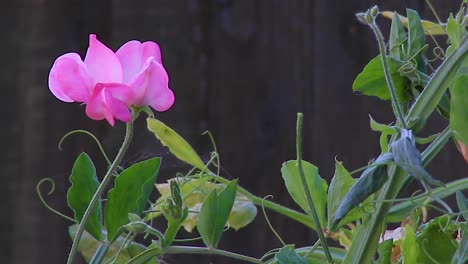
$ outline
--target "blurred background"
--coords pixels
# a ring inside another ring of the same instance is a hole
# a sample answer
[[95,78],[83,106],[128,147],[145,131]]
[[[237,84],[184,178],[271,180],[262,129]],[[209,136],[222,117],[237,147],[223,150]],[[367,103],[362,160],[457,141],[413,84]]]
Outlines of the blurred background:
[[[434,16],[423,0],[394,0],[390,1],[260,0],[253,1],[219,0],[140,0],[2,0],[0,7],[1,52],[0,77],[2,88],[0,111],[2,117],[0,164],[3,178],[0,187],[0,251],[1,263],[64,263],[72,243],[66,229],[70,223],[47,210],[38,199],[35,187],[41,178],[50,177],[56,182],[55,191],[45,199],[58,210],[72,216],[65,200],[69,173],[75,158],[82,151],[88,152],[96,163],[101,177],[105,170],[104,162],[91,138],[78,134],[66,140],[61,151],[56,147],[60,139],[68,130],[85,129],[95,134],[112,157],[123,140],[123,123],[110,127],[105,121],[97,122],[86,118],[83,105],[64,103],[54,98],[47,86],[48,72],[54,60],[64,53],[73,51],[85,56],[89,33],[96,33],[100,40],[114,49],[131,39],[157,41],[162,48],[163,62],[170,76],[170,86],[177,96],[173,109],[156,115],[192,143],[206,161],[212,149],[208,137],[200,135],[207,130],[213,133],[220,153],[224,177],[238,178],[241,185],[258,196],[273,195],[276,202],[296,208],[283,185],[280,170],[282,162],[295,158],[295,121],[297,111],[304,112],[304,158],[319,167],[321,176],[329,181],[333,175],[335,158],[341,161],[350,170],[360,167],[379,154],[378,137],[368,126],[369,114],[382,123],[392,123],[390,106],[376,99],[354,94],[351,89],[354,78],[371,58],[378,54],[377,46],[369,29],[356,21],[354,14],[376,4],[383,10],[394,10],[405,15],[405,8],[417,9],[423,18],[433,20]],[[279,246],[260,210],[256,220],[245,229],[224,233],[220,248],[258,257],[270,249]],[[137,123],[135,139],[123,165],[154,156],[163,156],[163,162],[158,181],[163,182],[188,168],[169,154],[146,129],[144,119]],[[467,167],[451,141],[428,169],[436,177],[448,181],[466,176]],[[315,242],[315,235],[302,226],[270,211],[268,217],[286,242],[302,246]],[[208,256],[167,256],[166,263],[237,263],[230,259]],[[456,11],[461,1],[433,0],[439,15],[445,19],[449,12]],[[440,131],[447,122],[435,117],[430,132]],[[384,31],[388,33],[389,21],[379,18]],[[416,185],[408,189],[409,194],[420,187]],[[41,186],[45,194],[51,186]]]

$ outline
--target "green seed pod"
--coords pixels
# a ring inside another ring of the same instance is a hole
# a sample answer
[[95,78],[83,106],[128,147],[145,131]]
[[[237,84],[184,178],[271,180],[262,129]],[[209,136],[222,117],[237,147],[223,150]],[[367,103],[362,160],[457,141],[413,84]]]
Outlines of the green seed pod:
[[424,182],[433,185],[443,185],[443,183],[435,179],[426,171],[422,165],[422,160],[421,155],[415,144],[415,139],[413,134],[411,130],[401,129],[401,138],[392,143],[391,148],[395,160],[401,168],[405,170],[409,174]]
[[388,153],[381,154],[373,164],[363,172],[361,176],[355,184],[351,188],[347,194],[338,208],[334,218],[331,225],[331,230],[333,231],[339,223],[351,210],[362,202],[371,195],[380,189],[387,180],[388,178],[387,167],[387,163],[393,161],[393,157],[392,153]]

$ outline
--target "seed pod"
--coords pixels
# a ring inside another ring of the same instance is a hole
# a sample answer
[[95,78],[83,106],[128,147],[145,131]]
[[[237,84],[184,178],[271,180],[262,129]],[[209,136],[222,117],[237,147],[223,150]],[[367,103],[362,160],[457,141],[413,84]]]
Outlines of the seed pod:
[[426,171],[422,165],[422,160],[421,155],[418,149],[416,148],[414,135],[412,134],[411,130],[401,129],[401,138],[392,143],[391,148],[396,163],[409,174],[423,182],[428,183],[432,185],[443,185],[443,183],[435,179]]
[[381,188],[388,178],[387,167],[387,163],[393,161],[393,157],[392,153],[385,153],[380,155],[374,163],[368,168],[364,171],[358,181],[354,184],[346,195],[341,204],[338,208],[334,218],[332,222],[331,229],[334,230],[336,226],[347,214],[351,210]]

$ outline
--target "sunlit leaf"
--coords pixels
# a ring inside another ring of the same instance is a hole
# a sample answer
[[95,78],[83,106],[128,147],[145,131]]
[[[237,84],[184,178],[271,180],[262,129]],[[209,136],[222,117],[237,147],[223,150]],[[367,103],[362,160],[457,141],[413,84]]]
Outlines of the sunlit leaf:
[[[328,186],[326,182],[318,173],[318,168],[309,162],[302,161],[302,165],[307,184],[307,187],[312,197],[312,200],[316,209],[321,226],[326,226],[326,213],[327,191]],[[309,204],[307,200],[303,184],[298,170],[297,160],[292,160],[284,163],[281,169],[283,179],[289,193],[295,202],[306,212],[310,214],[311,213]]]
[[115,179],[115,187],[109,191],[105,214],[105,221],[108,232],[108,240],[113,241],[116,237],[120,228],[121,227],[129,222],[128,215],[131,213],[140,214],[143,210],[153,189],[153,185],[155,181],[160,168],[161,158],[156,157],[134,164],[125,170]]
[[[81,153],[75,161],[70,177],[70,181],[72,184],[67,193],[67,201],[69,206],[74,212],[75,219],[80,223],[86,210],[100,184],[96,175],[96,170],[90,157],[85,153]],[[101,202],[98,201],[87,222],[86,221],[85,230],[87,231],[98,240],[103,240],[102,229],[102,213]]]
[[[118,237],[110,246],[104,258],[104,262],[114,258],[118,251],[119,253],[116,259],[113,263],[118,264],[123,264],[125,263],[142,252],[146,250],[145,246],[136,242],[126,241],[124,237]],[[78,245],[78,250],[88,264],[91,259],[101,243],[101,242],[97,240],[87,232],[85,230],[82,235],[81,239]],[[69,234],[72,239],[76,236],[78,225],[73,225],[69,227]],[[156,264],[159,263],[155,260],[151,260],[146,264]],[[125,241],[125,245],[120,252],[119,251]]]
[[170,152],[179,159],[201,170],[205,170],[205,165],[204,163],[195,151],[186,140],[182,138],[179,134],[169,127],[160,121],[152,118],[147,118],[147,124],[148,130],[154,133],[155,135],[160,141],[164,146],[168,147]]
[[[210,193],[214,188],[217,192],[221,192],[227,185],[219,183],[214,183],[210,181],[211,177],[207,176],[204,176],[197,179],[189,178],[174,178],[169,181],[177,180],[180,183],[184,206],[188,208],[189,210],[188,216],[182,224],[186,231],[191,232],[197,226],[199,213],[203,202],[209,192]],[[227,224],[236,230],[246,226],[253,221],[257,213],[257,209],[253,202],[244,195],[237,191],[234,204],[228,218]],[[170,190],[169,183],[156,184],[156,186],[161,195],[152,210],[159,211],[164,200],[170,197]],[[159,212],[150,213],[149,219],[160,216]]]

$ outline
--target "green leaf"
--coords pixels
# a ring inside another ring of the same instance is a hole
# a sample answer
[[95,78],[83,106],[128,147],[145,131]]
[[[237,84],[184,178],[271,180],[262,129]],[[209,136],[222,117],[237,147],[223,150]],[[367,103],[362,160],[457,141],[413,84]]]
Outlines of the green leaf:
[[[342,162],[336,161],[335,164],[335,173],[333,178],[332,178],[328,192],[328,200],[327,204],[328,214],[328,228],[331,229],[331,222],[334,218],[337,210],[351,187],[355,184],[356,180],[353,178],[342,164]],[[336,228],[340,228],[340,227],[358,219],[362,216],[358,208],[354,208],[344,219],[339,222]]]
[[454,15],[450,14],[447,24],[447,33],[451,44],[450,48],[450,52],[448,49],[447,54],[448,56],[455,48],[459,47],[461,40],[466,33],[466,29],[465,26],[457,22],[457,20],[452,16]]
[[[363,70],[356,78],[353,84],[353,91],[357,91],[369,96],[376,96],[383,100],[390,100],[391,96],[386,82],[381,59],[381,55],[374,58],[365,66]],[[410,98],[409,90],[406,89],[406,78],[400,75],[398,66],[392,58],[388,57],[387,61],[389,66],[391,75],[397,92],[397,95],[401,102],[407,102]]]
[[403,59],[403,55],[401,51],[401,48],[407,40],[407,35],[399,17],[397,13],[395,11],[392,18],[392,19],[390,35],[389,44],[390,55],[391,55],[399,59]]
[[407,8],[408,26],[408,47],[407,54],[411,57],[413,57],[417,64],[417,69],[423,72],[425,72],[426,63],[423,55],[425,43],[424,29],[420,19],[419,14],[415,11]]
[[[81,153],[75,161],[70,177],[70,181],[72,184],[67,193],[67,201],[69,206],[74,212],[74,217],[78,223],[82,220],[84,214],[88,206],[100,184],[96,175],[96,170],[90,157],[85,153]],[[101,203],[98,201],[85,226],[85,230],[87,231],[98,240],[103,240],[102,228],[102,212]]]
[[[108,251],[104,257],[104,262],[108,261],[114,258],[119,251],[123,244],[125,244],[114,263],[117,264],[123,264],[125,263],[142,252],[146,250],[146,247],[139,243],[126,241],[126,239],[121,236],[116,239],[109,247]],[[85,230],[82,235],[81,239],[78,245],[78,250],[88,264],[91,259],[98,248],[100,246],[101,242],[97,240],[87,232]],[[69,234],[72,239],[76,236],[78,225],[73,225],[69,227]],[[158,262],[154,261],[146,262],[148,264],[155,264]]]
[[[411,226],[412,225],[406,225],[405,228],[405,237],[402,243],[401,248],[402,246],[402,251],[403,263],[418,263],[417,260],[419,253],[419,246],[416,240],[415,232]],[[422,263],[426,263],[428,262],[424,262]]]
[[204,243],[211,248],[216,248],[219,242],[225,225],[234,203],[237,187],[237,180],[232,180],[218,196],[216,190],[212,190],[205,199],[200,210],[197,228],[201,236]]
[[160,166],[161,158],[156,157],[134,164],[125,170],[115,179],[115,187],[109,191],[105,214],[105,221],[108,232],[108,240],[113,241],[118,234],[120,227],[121,227],[129,222],[128,215],[131,213],[140,214],[143,210],[155,183]]
[[147,126],[149,131],[153,132],[163,145],[169,148],[169,151],[179,159],[201,170],[205,170],[205,165],[204,163],[195,151],[186,140],[182,138],[179,134],[169,127],[160,121],[152,118],[147,118]]
[[279,250],[279,252],[275,254],[275,260],[277,260],[279,264],[309,264],[308,260],[298,255],[296,251],[295,250],[293,245],[287,245],[285,246]]
[[453,257],[458,245],[454,237],[458,231],[459,226],[451,223],[450,217],[447,214],[433,219],[429,222],[422,226],[422,232],[417,235],[416,238],[419,245],[420,253],[419,251],[418,261],[413,263],[434,263],[434,259],[436,263],[449,263]]
[[[326,213],[327,191],[328,186],[326,182],[318,173],[318,168],[309,162],[302,161],[303,168],[308,188],[311,194],[313,202],[317,212],[321,226],[326,226]],[[291,160],[284,163],[281,169],[283,179],[289,193],[293,199],[303,210],[309,214],[311,213],[299,172],[297,164],[297,160]]]
[[468,145],[468,75],[460,75],[455,81],[451,89],[452,95],[450,106],[450,127],[452,130],[455,138],[460,141],[467,145]]
[[[422,25],[424,29],[424,33],[427,35],[434,35],[432,36],[439,35],[446,35],[447,33],[444,27],[444,26],[434,22],[426,20],[421,20]],[[386,11],[382,11],[381,13],[384,17],[392,19],[392,21],[395,16],[396,12]],[[408,27],[408,18],[405,17],[401,15],[398,15],[402,24],[406,27]]]
[[383,124],[376,122],[369,114],[370,122],[370,126],[373,131],[375,131],[387,134],[388,135],[392,135],[396,133],[397,132],[395,128],[391,126]]
[[377,264],[392,264],[391,258],[392,256],[393,239],[389,239],[379,244],[377,251],[378,249],[379,258],[376,263]]

